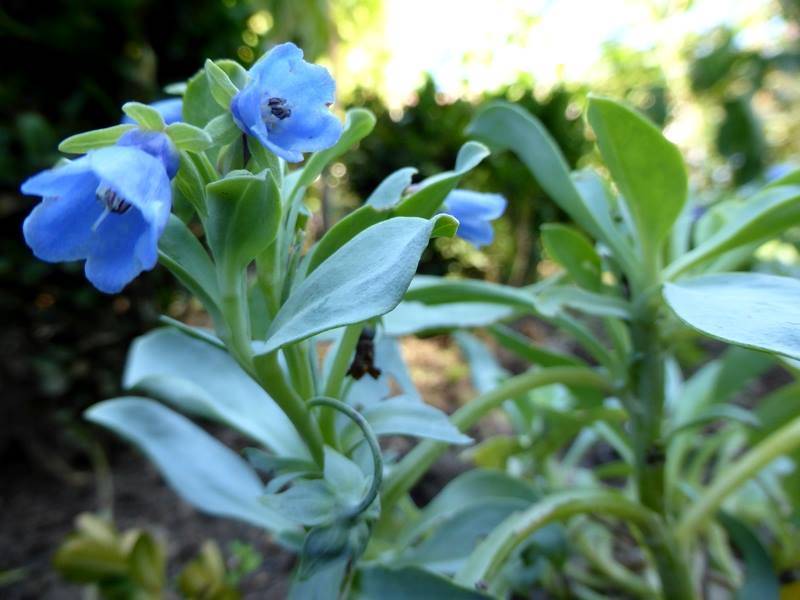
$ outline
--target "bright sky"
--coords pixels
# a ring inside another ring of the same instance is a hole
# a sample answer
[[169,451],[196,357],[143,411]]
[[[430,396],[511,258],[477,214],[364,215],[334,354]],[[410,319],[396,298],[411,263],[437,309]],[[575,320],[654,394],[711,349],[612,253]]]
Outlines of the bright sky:
[[[672,10],[673,15],[660,20],[654,12],[660,7],[686,4],[684,0],[385,0],[385,21],[383,30],[374,32],[371,43],[387,54],[387,62],[381,79],[389,102],[398,105],[418,86],[425,71],[432,73],[441,91],[454,95],[496,88],[516,80],[519,72],[531,73],[538,84],[548,87],[559,80],[591,82],[603,42],[615,40],[634,48],[655,50],[657,54],[674,53],[687,33],[706,31],[719,24],[749,25],[742,43],[748,44],[776,38],[781,32],[783,20],[765,18],[776,9],[770,0],[694,0],[688,11]],[[352,73],[368,68],[366,54],[376,50],[363,46],[352,49],[346,60],[348,70]]]

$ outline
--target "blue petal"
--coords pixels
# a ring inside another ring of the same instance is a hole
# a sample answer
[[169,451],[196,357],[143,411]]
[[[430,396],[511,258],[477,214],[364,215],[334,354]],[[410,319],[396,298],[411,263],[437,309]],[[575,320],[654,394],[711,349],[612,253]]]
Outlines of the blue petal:
[[478,248],[484,245],[490,244],[493,240],[494,236],[494,232],[490,223],[486,221],[474,220],[460,220],[457,235],[463,239],[469,242]]
[[334,145],[342,135],[342,125],[338,118],[327,110],[311,110],[305,111],[293,109],[292,116],[288,119],[278,123],[269,134],[271,141],[275,144],[290,151],[301,152],[310,152],[326,149]]
[[[67,194],[50,194],[37,205],[23,223],[23,230],[25,241],[39,259],[51,262],[57,262],[75,260],[86,258],[90,250],[93,224],[105,209],[97,199],[95,193],[98,183],[97,177],[87,172],[79,181],[70,178]],[[48,191],[55,191],[48,185]]]
[[100,180],[128,202],[140,210],[145,220],[163,227],[168,217],[171,206],[171,192],[170,183],[163,165],[160,160],[141,150],[131,147],[112,146],[90,152],[88,156],[93,170]]
[[83,189],[87,175],[91,177],[91,166],[87,157],[83,157],[54,168],[43,171],[27,179],[21,186],[21,191],[27,195],[35,195],[43,197],[57,197],[70,194],[75,190]]
[[253,65],[249,71],[251,77],[276,81],[280,80],[290,75],[292,69],[298,62],[302,62],[303,58],[303,51],[292,43],[284,43],[274,47]]
[[127,284],[144,270],[152,269],[157,261],[157,244],[160,233],[155,225],[147,221],[138,209],[132,208],[123,214],[109,213],[98,226],[92,241],[85,267],[86,277],[100,290],[107,293],[116,293],[123,289]]
[[447,212],[460,220],[465,219],[471,219],[494,220],[502,215],[507,205],[507,200],[500,194],[483,193],[467,190],[454,190],[445,199],[444,204]]
[[180,159],[177,149],[171,139],[163,132],[142,130],[137,128],[127,132],[117,141],[117,146],[132,147],[137,148],[161,160],[169,178],[172,179],[177,173],[179,167]]
[[[182,108],[183,102],[181,98],[172,98],[158,101],[149,104],[149,106],[156,109],[161,115],[167,125],[176,122],[182,122]],[[122,119],[122,123],[128,123],[133,124],[136,122],[125,114]]]
[[[232,110],[235,122],[243,131],[255,137],[266,147],[276,154],[291,162],[302,161],[302,153],[329,148],[337,142],[342,133],[342,124],[328,109],[335,96],[335,83],[325,67],[304,62],[302,50],[290,43],[277,46],[250,69],[249,74],[251,78],[247,86],[237,94],[232,103]],[[287,118],[265,124],[261,108],[265,100],[275,97],[283,99],[291,113]]]
[[265,88],[266,93],[271,97],[275,96],[287,99],[293,112],[299,110],[315,107],[326,107],[334,102],[335,96],[335,83],[329,72],[324,67],[300,60],[294,63],[290,62],[288,72],[280,78],[274,78],[260,77],[259,80]]

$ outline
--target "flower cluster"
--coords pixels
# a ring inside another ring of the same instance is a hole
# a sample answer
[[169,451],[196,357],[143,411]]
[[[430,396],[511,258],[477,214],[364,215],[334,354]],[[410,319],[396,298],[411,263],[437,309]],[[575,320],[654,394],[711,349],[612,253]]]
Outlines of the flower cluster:
[[[114,145],[91,150],[84,156],[33,176],[22,184],[21,192],[43,198],[23,223],[25,240],[38,258],[50,262],[85,260],[86,277],[101,291],[115,294],[140,273],[153,268],[158,260],[158,243],[170,214],[172,202],[171,182],[179,168],[179,154],[170,137],[163,132],[136,127],[124,134]],[[276,155],[293,162],[302,161],[303,153],[325,149],[336,143],[341,135],[343,125],[329,110],[334,98],[334,81],[325,68],[302,61],[303,52],[292,44],[283,44],[273,49],[249,71],[247,84],[234,97],[230,108],[234,121],[243,132],[251,136]],[[166,125],[182,122],[182,99],[170,99],[151,104]],[[131,116],[125,116],[122,124],[135,124]]]

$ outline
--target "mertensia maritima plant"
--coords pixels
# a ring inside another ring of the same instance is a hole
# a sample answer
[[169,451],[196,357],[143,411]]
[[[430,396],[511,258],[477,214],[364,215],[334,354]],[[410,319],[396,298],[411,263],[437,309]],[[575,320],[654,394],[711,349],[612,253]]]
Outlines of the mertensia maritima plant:
[[[502,598],[544,590],[552,597],[696,598],[741,589],[764,599],[779,592],[779,575],[800,568],[798,457],[800,406],[794,380],[746,407],[732,402],[740,388],[776,364],[795,377],[800,351],[795,305],[799,286],[793,279],[747,272],[755,248],[800,222],[800,173],[791,173],[761,189],[698,211],[679,150],[643,116],[615,100],[590,96],[586,111],[604,169],[570,172],[557,146],[536,118],[510,103],[491,104],[480,109],[450,170],[413,184],[414,166],[394,171],[353,211],[315,240],[308,239],[307,191],[330,163],[369,134],[376,120],[367,110],[351,109],[342,123],[333,110],[335,83],[325,68],[305,62],[300,48],[285,43],[274,48],[246,71],[234,61],[212,61],[176,90],[179,97],[151,105],[126,103],[122,124],[69,137],[58,148],[73,157],[23,182],[22,192],[40,198],[23,225],[25,240],[37,257],[52,262],[83,260],[87,279],[102,292],[117,293],[142,272],[162,264],[202,303],[213,326],[199,329],[164,317],[164,328],[143,335],[132,344],[122,382],[129,395],[99,402],[85,416],[134,444],[153,462],[178,495],[205,513],[250,523],[299,556],[290,591],[292,598]],[[414,275],[430,238],[459,235],[479,248],[493,240],[492,222],[506,210],[503,194],[457,189],[462,178],[490,152],[512,151],[573,223],[543,226],[541,240],[558,273],[519,289],[481,281]],[[450,331],[470,364],[476,396],[450,416],[423,401],[401,356],[400,337]],[[450,482],[424,507],[408,494],[447,449],[458,445],[476,466]],[[693,374],[680,362],[680,349],[696,343],[695,330],[733,345]],[[570,353],[544,347],[509,325],[522,317],[536,317],[572,340]],[[218,441],[193,421],[222,423],[251,441],[242,456]],[[502,410],[511,432],[474,443],[469,432],[484,416]],[[387,435],[420,438],[403,457],[384,455],[379,440]],[[494,358],[500,346],[530,366],[512,375]]]

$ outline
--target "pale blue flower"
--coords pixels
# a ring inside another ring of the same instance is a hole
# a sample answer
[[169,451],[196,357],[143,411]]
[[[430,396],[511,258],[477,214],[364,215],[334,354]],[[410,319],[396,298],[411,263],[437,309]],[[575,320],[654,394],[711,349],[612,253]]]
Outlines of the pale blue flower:
[[37,257],[48,262],[84,260],[86,277],[100,290],[107,293],[119,292],[142,271],[152,269],[158,261],[158,242],[170,214],[171,204],[170,171],[173,175],[177,165],[174,148],[169,154],[169,142],[164,146],[163,134],[134,130],[122,144],[91,151],[86,155],[65,165],[44,171],[28,179],[21,186],[22,193],[43,197],[24,222],[23,229],[25,240]]
[[275,47],[249,70],[249,79],[247,85],[232,99],[231,110],[235,123],[245,133],[255,138],[270,151],[290,162],[300,162],[303,158],[302,153],[322,150],[333,146],[341,136],[342,124],[328,109],[334,100],[335,84],[326,68],[303,61],[303,51],[290,42]]
[[500,217],[506,209],[507,201],[502,195],[491,193],[483,193],[465,190],[454,190],[446,197],[443,207],[445,212],[456,218],[459,222],[457,235],[478,247],[489,244],[493,241],[494,232],[490,222]]
[[[183,122],[182,112],[183,104],[182,98],[169,98],[171,99],[160,100],[149,104],[149,106],[156,109],[161,115],[167,125],[177,122]],[[125,115],[122,119],[122,123],[136,123],[129,116]]]

